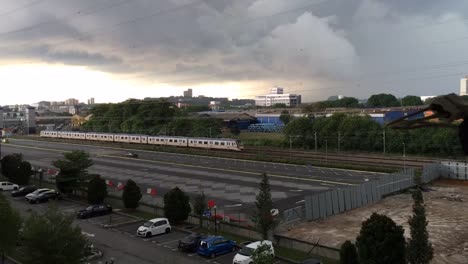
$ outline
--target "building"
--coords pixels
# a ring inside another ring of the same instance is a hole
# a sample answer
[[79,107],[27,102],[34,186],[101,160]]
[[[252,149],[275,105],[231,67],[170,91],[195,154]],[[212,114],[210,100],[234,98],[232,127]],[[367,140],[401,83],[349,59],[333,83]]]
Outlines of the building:
[[91,98],[87,100],[87,104],[90,105],[94,105],[95,103],[95,98]]
[[0,129],[3,129],[4,127],[4,121],[3,123],[4,117],[3,113],[3,109],[0,105]]
[[78,103],[80,102],[76,99],[72,98],[65,100],[64,104],[67,105],[71,106],[76,105],[80,104]]
[[193,97],[193,93],[192,89],[188,89],[188,90],[183,92],[183,97],[186,98],[191,98]]
[[276,104],[284,104],[289,107],[294,107],[300,104],[301,104],[301,95],[291,94],[285,94],[283,93],[284,89],[279,87],[275,87],[271,89],[271,93],[263,96],[256,96],[255,101],[255,105],[258,106],[268,107],[273,106]]
[[465,76],[465,78],[462,78],[460,82],[460,96],[463,96],[468,95],[468,76]]

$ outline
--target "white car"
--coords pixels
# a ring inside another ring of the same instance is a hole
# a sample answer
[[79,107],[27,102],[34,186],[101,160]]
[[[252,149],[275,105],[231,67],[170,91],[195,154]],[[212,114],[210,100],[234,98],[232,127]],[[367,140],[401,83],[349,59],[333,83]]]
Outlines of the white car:
[[0,182],[0,190],[3,191],[11,190],[15,190],[19,189],[19,186],[16,184],[15,184],[8,182]]
[[137,233],[138,236],[145,237],[150,237],[154,235],[166,233],[168,233],[171,231],[171,227],[169,222],[167,218],[156,218],[148,221],[138,228]]
[[35,191],[26,195],[25,197],[26,201],[30,202],[32,198],[37,196],[42,193],[49,191],[53,191],[51,189],[45,188],[41,188],[43,189],[38,189]]
[[272,256],[273,258],[275,255],[274,248],[272,242],[267,240],[263,240],[265,241],[257,241],[249,244],[245,246],[235,255],[233,260],[233,264],[253,264],[253,261],[252,256],[257,249],[261,246],[266,245],[264,249],[260,254],[268,254]]

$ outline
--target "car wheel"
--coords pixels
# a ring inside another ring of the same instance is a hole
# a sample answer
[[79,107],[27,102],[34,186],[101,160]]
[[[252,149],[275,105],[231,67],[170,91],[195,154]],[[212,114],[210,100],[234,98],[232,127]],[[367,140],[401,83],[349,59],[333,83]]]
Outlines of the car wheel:
[[152,236],[151,232],[147,232],[145,235],[146,238],[150,238]]
[[210,258],[215,258],[216,256],[216,254],[215,253],[211,253],[210,256]]
[[171,229],[170,231],[170,228],[166,228],[165,232],[166,234],[170,233]]
[[14,187],[13,190],[18,190],[18,187]]

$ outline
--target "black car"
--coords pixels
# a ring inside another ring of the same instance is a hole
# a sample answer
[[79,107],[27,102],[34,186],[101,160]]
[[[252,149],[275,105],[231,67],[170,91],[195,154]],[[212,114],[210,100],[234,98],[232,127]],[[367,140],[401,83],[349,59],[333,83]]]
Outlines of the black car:
[[138,158],[138,154],[132,152],[128,152],[127,154],[126,152],[126,157],[134,158]]
[[85,209],[78,211],[77,216],[77,218],[88,218],[98,216],[100,216],[112,213],[112,207],[109,205],[94,205],[90,206]]
[[201,240],[207,237],[200,234],[192,234],[190,235],[185,237],[181,240],[179,240],[178,247],[180,250],[185,251],[193,252],[197,250]]
[[61,194],[54,190],[50,190],[41,193],[38,195],[30,198],[29,202],[32,204],[35,203],[42,203],[47,202],[51,199],[54,200],[61,199]]
[[21,197],[33,192],[37,190],[37,187],[35,186],[25,186],[17,190],[12,191],[11,194],[12,197]]

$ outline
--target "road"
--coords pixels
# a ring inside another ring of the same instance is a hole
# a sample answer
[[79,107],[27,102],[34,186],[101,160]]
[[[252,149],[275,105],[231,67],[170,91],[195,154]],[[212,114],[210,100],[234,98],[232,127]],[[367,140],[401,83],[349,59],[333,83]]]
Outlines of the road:
[[[3,144],[3,155],[11,153],[22,153],[25,159],[30,161],[35,167],[52,168],[51,162],[62,157],[63,152],[79,149],[89,152],[95,164],[89,172],[99,174],[117,184],[131,178],[139,184],[143,190],[150,188],[156,188],[158,192],[156,202],[162,203],[161,197],[169,190],[177,186],[191,195],[195,195],[202,190],[209,199],[215,200],[217,205],[220,209],[220,213],[245,214],[255,201],[255,197],[258,192],[258,185],[261,173],[266,172],[270,177],[272,196],[276,207],[281,210],[288,209],[303,201],[305,195],[351,185],[378,178],[381,174],[377,173],[287,164],[250,161],[150,151],[131,150],[139,155],[137,159],[124,156],[128,150],[117,148],[87,145],[81,142],[75,144],[17,139],[11,139],[9,144]],[[153,205],[154,201],[149,195],[145,195],[144,200]]]

